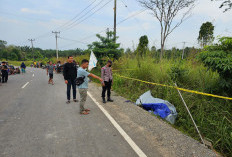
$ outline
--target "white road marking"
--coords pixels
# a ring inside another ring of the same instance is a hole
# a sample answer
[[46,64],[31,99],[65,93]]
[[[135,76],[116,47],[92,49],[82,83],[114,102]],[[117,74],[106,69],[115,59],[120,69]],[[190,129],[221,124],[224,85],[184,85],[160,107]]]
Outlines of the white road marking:
[[28,81],[26,84],[22,86],[22,90],[23,89],[30,83]]
[[110,121],[119,132],[132,148],[137,154],[140,157],[147,157],[146,155],[136,144],[129,136],[121,127],[108,112],[100,105],[92,95],[88,92],[87,92],[89,96],[95,103],[105,115]]

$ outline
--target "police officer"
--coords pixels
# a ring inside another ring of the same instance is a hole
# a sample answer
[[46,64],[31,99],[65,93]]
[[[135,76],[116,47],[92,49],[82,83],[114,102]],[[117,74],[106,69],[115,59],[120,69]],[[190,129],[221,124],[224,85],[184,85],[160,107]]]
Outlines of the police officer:
[[8,79],[8,68],[6,64],[6,62],[2,62],[2,71],[1,69],[2,75],[2,83],[7,83]]
[[107,64],[103,67],[102,66],[101,73],[101,78],[103,79],[102,86],[102,97],[103,103],[106,103],[105,94],[107,90],[107,101],[112,102],[113,102],[113,101],[110,96],[111,96],[111,88],[113,81],[112,71],[111,67],[112,65],[112,61],[108,60]]

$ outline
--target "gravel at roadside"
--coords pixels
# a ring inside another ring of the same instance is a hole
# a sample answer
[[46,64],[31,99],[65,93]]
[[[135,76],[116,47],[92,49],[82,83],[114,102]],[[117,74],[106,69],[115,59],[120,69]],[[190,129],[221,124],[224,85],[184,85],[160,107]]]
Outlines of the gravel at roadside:
[[[178,157],[214,157],[219,156],[213,151],[202,145],[202,144],[190,137],[185,135],[164,121],[163,121],[152,115],[148,112],[139,107],[136,106],[132,103],[125,102],[127,99],[117,95],[115,92],[112,92],[112,97],[114,100],[114,102],[108,102],[105,104],[102,103],[101,96],[101,86],[94,83],[89,83],[89,91],[96,99],[110,114],[119,124],[135,142],[144,152],[147,156],[151,156]],[[151,153],[154,148],[160,153],[154,154]]]

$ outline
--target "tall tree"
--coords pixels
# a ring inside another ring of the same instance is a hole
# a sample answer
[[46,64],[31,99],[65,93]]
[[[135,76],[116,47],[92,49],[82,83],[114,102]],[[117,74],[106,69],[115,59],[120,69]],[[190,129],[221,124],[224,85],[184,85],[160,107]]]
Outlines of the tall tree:
[[[160,59],[162,59],[164,52],[164,48],[167,37],[178,27],[188,18],[194,6],[194,2],[197,0],[138,0],[142,6],[152,11],[153,14],[156,19],[158,19],[159,22],[161,27],[161,50]],[[178,12],[182,12],[183,13],[179,21],[179,22],[174,23],[175,19],[174,21],[175,17],[180,13]]]
[[148,42],[149,44],[148,38],[145,34],[144,36],[141,36],[139,40],[139,44],[136,50],[137,56],[138,66],[140,69],[141,65],[140,61],[141,57],[142,57],[146,55],[146,52],[148,48]]
[[148,48],[148,42],[149,44],[148,38],[145,34],[144,36],[141,36],[139,40],[139,44],[137,50],[138,54],[142,57],[145,56],[146,52]]
[[201,45],[203,47],[213,42],[214,38],[214,27],[212,23],[210,22],[206,22],[205,24],[204,22],[200,28],[198,39],[198,41]]
[[2,49],[6,47],[7,43],[6,41],[2,40],[0,40],[0,49]]

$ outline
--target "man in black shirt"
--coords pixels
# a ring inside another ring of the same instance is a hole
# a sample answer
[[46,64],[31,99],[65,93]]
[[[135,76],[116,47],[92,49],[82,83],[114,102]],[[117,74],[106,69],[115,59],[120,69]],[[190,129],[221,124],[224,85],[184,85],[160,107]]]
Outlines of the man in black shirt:
[[77,70],[76,66],[73,62],[73,56],[69,56],[68,59],[68,63],[65,63],[63,73],[65,81],[65,82],[67,85],[67,102],[65,103],[69,104],[70,102],[70,93],[71,87],[72,85],[73,93],[73,101],[76,102],[77,102],[76,95],[76,87],[75,80],[77,76]]

